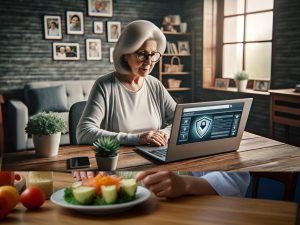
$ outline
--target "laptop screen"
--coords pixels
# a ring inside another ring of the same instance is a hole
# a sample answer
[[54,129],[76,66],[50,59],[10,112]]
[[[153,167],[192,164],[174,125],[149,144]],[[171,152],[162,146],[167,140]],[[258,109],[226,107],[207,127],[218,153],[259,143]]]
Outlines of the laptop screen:
[[237,134],[244,105],[244,102],[238,103],[233,103],[221,105],[208,106],[196,107],[188,107],[184,108],[182,113],[181,118],[177,140],[177,145],[199,142],[232,137],[236,137]]

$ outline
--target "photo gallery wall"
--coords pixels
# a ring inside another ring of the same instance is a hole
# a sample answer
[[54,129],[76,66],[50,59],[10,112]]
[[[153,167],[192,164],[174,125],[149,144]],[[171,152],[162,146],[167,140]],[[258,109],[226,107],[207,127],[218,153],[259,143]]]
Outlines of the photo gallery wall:
[[[53,60],[80,60],[80,48],[79,43],[75,43],[53,42]],[[44,15],[44,35],[46,40],[62,40],[62,23],[61,16],[48,15]],[[99,17],[113,17],[113,0],[87,0],[88,12],[88,16]],[[84,35],[84,16],[82,11],[66,11],[66,34],[71,35]],[[101,39],[86,39],[86,60],[102,60],[102,48]],[[107,42],[117,42],[121,32],[121,22],[117,21],[107,21],[106,26]],[[101,34],[105,33],[104,28],[104,21],[93,21],[93,34]],[[110,52],[109,60],[112,64],[113,60],[112,55],[114,48],[110,46],[109,52]]]

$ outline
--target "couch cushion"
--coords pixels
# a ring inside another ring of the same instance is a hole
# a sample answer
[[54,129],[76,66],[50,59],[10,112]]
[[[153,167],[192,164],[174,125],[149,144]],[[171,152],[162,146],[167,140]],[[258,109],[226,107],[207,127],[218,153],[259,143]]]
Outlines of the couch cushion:
[[27,102],[29,110],[30,115],[33,115],[39,112],[45,111],[46,112],[52,111],[55,112],[67,112],[68,110],[67,102],[66,93],[65,87],[61,85],[57,86],[55,86],[29,89],[26,94],[27,94],[27,97],[30,101]]

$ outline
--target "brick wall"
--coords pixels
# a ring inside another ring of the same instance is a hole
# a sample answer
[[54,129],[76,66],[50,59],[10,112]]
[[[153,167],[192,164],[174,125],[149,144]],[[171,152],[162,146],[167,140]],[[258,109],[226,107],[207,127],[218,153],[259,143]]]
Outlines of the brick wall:
[[[149,20],[160,26],[164,15],[181,13],[182,8],[179,0],[170,0],[166,1],[154,0],[150,1],[146,0],[114,0],[114,15],[112,18],[94,17],[87,16],[87,0],[66,1],[56,0],[47,1],[31,0],[2,0],[0,4],[0,18],[1,22],[0,27],[0,92],[10,92],[23,87],[24,83],[29,81],[50,80],[87,79],[94,79],[113,70],[113,64],[109,63],[109,47],[113,47],[115,43],[107,43],[106,29],[103,34],[93,34],[93,21],[103,21],[105,26],[105,21],[121,21],[121,26],[123,27],[132,20],[139,19],[144,19]],[[61,42],[80,43],[80,61],[53,61],[52,57],[52,42]],[[62,28],[63,40],[45,40],[43,34],[43,15],[59,15],[62,19]],[[66,35],[66,10],[80,11],[84,12],[84,35]],[[86,38],[100,38],[102,41],[102,61],[86,61],[85,42]]]

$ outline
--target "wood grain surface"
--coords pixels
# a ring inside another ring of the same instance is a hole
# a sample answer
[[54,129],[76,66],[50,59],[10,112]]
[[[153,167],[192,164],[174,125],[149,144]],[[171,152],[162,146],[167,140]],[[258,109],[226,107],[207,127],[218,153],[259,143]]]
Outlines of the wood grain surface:
[[[259,171],[263,170],[268,171],[300,171],[300,148],[246,132],[244,132],[240,147],[237,151],[184,160],[165,164],[161,164],[157,162],[148,160],[134,150],[134,147],[121,147],[117,170],[139,171],[142,170],[166,170],[173,171],[177,170],[186,171],[208,171],[212,170],[233,171]],[[20,170],[18,171],[34,170],[67,171],[66,162],[68,158],[80,156],[89,156],[91,163],[91,169],[97,169],[94,153],[91,146],[64,146],[60,148],[58,156],[49,158],[36,158],[34,150],[25,151],[14,153],[8,153],[3,156],[2,170]]]
[[[52,203],[48,200],[40,210],[32,211],[27,211],[20,203],[15,209],[1,224],[38,225],[60,225],[87,224],[91,225],[112,224],[133,224],[144,225],[148,224],[152,225],[157,224],[161,225],[168,224],[174,225],[181,224],[197,225],[202,224],[215,225],[213,224],[244,225],[262,224],[267,225],[293,225],[296,223],[297,209],[297,203],[278,201],[232,197],[208,196],[189,196],[171,200],[159,200],[153,195],[149,200],[124,212],[110,215],[87,215],[71,210],[65,209]],[[54,189],[58,190],[67,186],[70,186],[73,181],[70,173],[56,173],[54,175]]]

